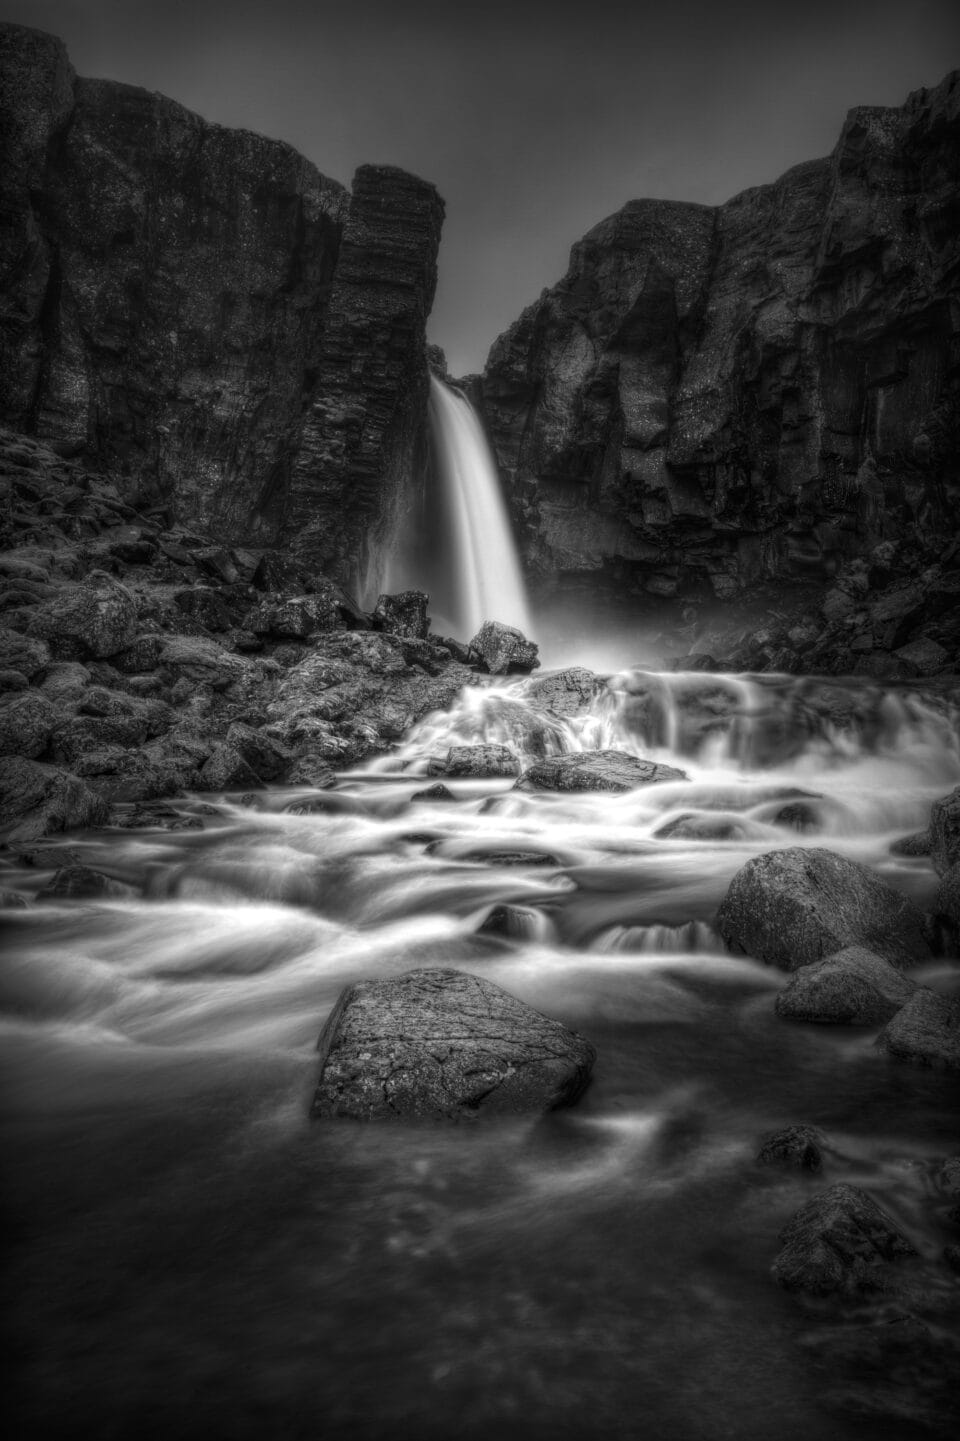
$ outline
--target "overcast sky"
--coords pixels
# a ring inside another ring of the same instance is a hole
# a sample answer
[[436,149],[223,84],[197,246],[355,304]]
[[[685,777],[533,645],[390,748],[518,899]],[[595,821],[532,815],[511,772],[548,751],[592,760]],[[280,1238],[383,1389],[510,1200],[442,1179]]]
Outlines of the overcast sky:
[[212,120],[256,130],[291,142],[327,174],[347,184],[359,163],[394,163],[434,181],[448,205],[431,338],[444,347],[455,375],[479,369],[493,340],[541,290],[564,274],[571,243],[629,199],[647,196],[715,203],[832,149],[846,110],[856,104],[900,104],[911,89],[933,85],[960,62],[960,4],[955,0],[767,0],[576,0],[253,0],[0,0],[0,15],[64,37],[79,74],[114,78],[162,91]]

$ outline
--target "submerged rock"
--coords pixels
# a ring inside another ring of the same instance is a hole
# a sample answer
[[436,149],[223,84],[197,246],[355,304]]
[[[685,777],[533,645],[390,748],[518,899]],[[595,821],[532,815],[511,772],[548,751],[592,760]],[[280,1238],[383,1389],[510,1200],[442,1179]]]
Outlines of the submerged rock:
[[132,894],[130,888],[100,872],[81,864],[59,869],[48,884],[38,894],[41,899],[72,899],[119,898]]
[[861,865],[827,850],[796,847],[764,854],[749,860],[734,877],[717,914],[717,928],[730,947],[791,972],[851,946],[863,947],[902,968],[930,958],[931,952],[924,933],[924,915],[902,894]]
[[915,991],[916,985],[882,957],[861,946],[849,946],[817,962],[801,967],[778,996],[775,1005],[777,1015],[785,1019],[828,1024],[873,1025],[888,1021]]
[[477,934],[486,934],[518,939],[529,939],[535,937],[542,923],[543,918],[540,913],[533,909],[504,904],[495,906],[489,911],[477,929]]
[[596,1053],[588,1041],[485,980],[453,969],[418,969],[388,980],[363,981],[344,990],[320,1036],[321,1071],[312,1108],[313,1117],[343,1116],[361,1119],[458,1119],[490,1114],[545,1111],[575,1102],[587,1085]]
[[771,1267],[775,1280],[786,1289],[821,1295],[835,1293],[851,1295],[885,1287],[887,1263],[901,1257],[917,1255],[916,1250],[891,1219],[864,1190],[846,1183],[831,1185],[801,1208],[779,1236],[784,1245]]
[[501,675],[513,672],[529,672],[539,666],[538,647],[527,639],[519,630],[495,621],[487,621],[470,642],[470,648],[481,656],[485,668],[490,674]]
[[816,1127],[801,1124],[788,1127],[767,1137],[762,1144],[756,1160],[764,1164],[778,1164],[818,1173],[822,1166],[822,1149],[825,1143],[824,1135]]
[[925,988],[918,988],[881,1034],[880,1042],[895,1057],[921,1065],[952,1070],[960,1070],[960,996],[949,998]]
[[623,792],[648,784],[687,780],[686,773],[673,767],[638,758],[628,753],[615,750],[599,750],[544,758],[523,772],[515,788],[524,790],[594,791]]

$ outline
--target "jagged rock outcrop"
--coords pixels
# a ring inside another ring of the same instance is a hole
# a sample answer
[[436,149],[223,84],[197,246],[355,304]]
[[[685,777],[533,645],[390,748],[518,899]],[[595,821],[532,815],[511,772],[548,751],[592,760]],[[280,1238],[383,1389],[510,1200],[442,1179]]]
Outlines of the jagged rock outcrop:
[[76,78],[61,42],[39,31],[4,24],[0,28],[0,420],[113,472],[127,501],[219,535],[225,541],[288,544],[312,564],[376,596],[380,549],[390,533],[424,440],[427,363],[424,349],[443,206],[433,187],[398,170],[363,167],[351,194],[283,143],[209,124],[169,99],[118,83]]
[[[852,110],[832,157],[795,167],[775,183],[747,191],[720,208],[654,201],[632,201],[574,245],[567,277],[542,295],[493,346],[479,390],[497,456],[523,533],[528,566],[546,581],[588,574],[622,593],[730,599],[765,581],[820,587],[845,561],[908,535],[928,542],[928,565],[955,533],[960,432],[956,288],[960,250],[960,72],[930,91],[917,91],[902,108]],[[881,563],[896,572],[896,559],[883,553]]]

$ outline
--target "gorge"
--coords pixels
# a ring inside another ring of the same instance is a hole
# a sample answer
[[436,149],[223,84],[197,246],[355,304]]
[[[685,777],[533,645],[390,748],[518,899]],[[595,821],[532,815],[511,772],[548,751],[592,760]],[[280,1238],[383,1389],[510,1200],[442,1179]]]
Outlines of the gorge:
[[41,32],[0,25],[0,497],[0,928],[8,1411],[17,1437],[445,1437],[808,1440],[947,1438],[960,1422],[960,1008],[960,588],[956,304],[960,78],[912,95],[901,110],[853,110],[834,153],[717,208],[633,200],[574,245],[569,272],[495,342],[483,374],[454,381],[427,337],[444,206],[432,184],[392,167],[363,166],[349,191],[282,143],[209,124],[161,95],[75,76],[62,43]]

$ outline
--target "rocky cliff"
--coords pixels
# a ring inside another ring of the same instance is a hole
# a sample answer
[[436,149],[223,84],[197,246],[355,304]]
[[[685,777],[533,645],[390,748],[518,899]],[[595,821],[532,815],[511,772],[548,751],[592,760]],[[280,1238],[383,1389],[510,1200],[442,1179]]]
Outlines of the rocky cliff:
[[548,589],[582,580],[626,594],[734,599],[767,582],[810,590],[883,544],[920,537],[928,563],[956,533],[960,501],[960,340],[960,73],[933,89],[912,94],[903,108],[852,110],[832,157],[794,168],[775,183],[745,192],[719,208],[652,201],[632,201],[574,245],[567,277],[542,295],[494,345],[478,390],[523,539],[528,566]]
[[426,389],[425,324],[432,300],[443,205],[432,186],[394,169],[363,168],[350,194],[283,143],[211,125],[164,97],[112,82],[77,79],[60,42],[35,30],[0,25],[0,420],[108,470],[120,481],[126,500],[231,540],[295,545],[302,558],[374,594],[380,555],[423,440]]

